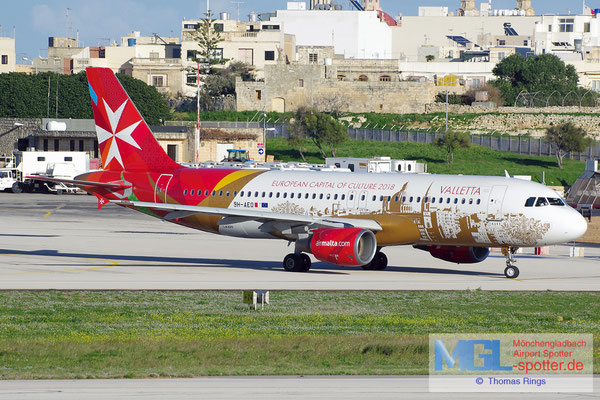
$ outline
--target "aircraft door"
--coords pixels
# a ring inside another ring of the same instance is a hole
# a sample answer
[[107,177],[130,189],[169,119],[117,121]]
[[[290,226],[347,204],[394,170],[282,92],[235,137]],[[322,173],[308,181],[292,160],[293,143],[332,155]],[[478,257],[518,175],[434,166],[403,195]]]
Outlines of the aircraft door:
[[355,209],[356,205],[356,191],[354,190],[352,190],[348,193],[347,198],[347,208],[350,210]]
[[487,220],[494,220],[498,221],[503,219],[502,207],[507,188],[507,186],[493,186],[489,196],[488,205],[488,215]]
[[158,179],[155,190],[154,203],[167,203],[167,193],[168,187],[170,182],[174,175],[168,174],[162,174]]

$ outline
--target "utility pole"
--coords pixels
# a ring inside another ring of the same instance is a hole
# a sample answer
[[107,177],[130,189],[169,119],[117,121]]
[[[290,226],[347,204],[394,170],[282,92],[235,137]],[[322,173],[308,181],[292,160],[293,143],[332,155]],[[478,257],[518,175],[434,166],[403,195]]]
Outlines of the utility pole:
[[239,23],[240,19],[240,5],[243,4],[244,4],[244,2],[238,1],[232,1],[230,2],[237,5],[237,20]]
[[199,139],[200,119],[200,109],[199,111],[200,101],[199,97],[200,95],[200,63],[198,60],[197,65],[197,117],[195,135],[195,162],[198,163],[199,161]]

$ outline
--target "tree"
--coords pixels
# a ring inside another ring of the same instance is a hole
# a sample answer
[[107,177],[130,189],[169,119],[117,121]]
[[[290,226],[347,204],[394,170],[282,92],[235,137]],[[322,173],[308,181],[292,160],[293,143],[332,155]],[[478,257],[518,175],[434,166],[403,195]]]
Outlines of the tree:
[[434,141],[434,145],[439,147],[443,147],[446,151],[446,161],[448,165],[452,164],[454,160],[454,153],[456,149],[461,148],[467,148],[471,145],[467,134],[462,132],[447,131],[442,138],[438,138]]
[[592,143],[592,139],[586,137],[587,135],[586,131],[580,127],[576,127],[573,123],[569,122],[557,126],[553,126],[547,129],[545,139],[554,149],[556,153],[557,162],[560,169],[563,169],[563,158],[570,152],[584,152]]
[[244,81],[251,81],[255,80],[254,67],[248,65],[242,62],[231,62],[227,67],[226,67],[204,77],[204,84],[201,88],[200,95],[201,108],[205,110],[211,109],[215,98],[222,96],[235,96],[235,86],[236,78],[240,78]]
[[[0,74],[0,118],[38,118],[51,117],[81,119],[89,119],[93,118],[88,85],[85,71],[77,74],[67,75],[52,73],[43,73],[32,75],[17,73]],[[116,74],[118,78],[146,121],[150,124],[159,124],[170,117],[170,111],[162,95],[153,87],[147,85],[143,82],[126,75]],[[50,95],[48,100],[48,92],[50,88]]]
[[214,20],[211,13],[207,12],[196,29],[197,41],[200,49],[195,53],[195,61],[205,65],[209,73],[212,65],[221,64],[225,63],[226,61],[222,56],[222,54],[218,54],[219,44],[222,41],[221,32],[215,28]]
[[425,57],[427,62],[431,62],[435,60],[435,56],[433,55],[428,55]]
[[338,146],[347,140],[348,136],[346,127],[328,114],[322,113],[310,108],[300,107],[294,115],[294,119],[291,123],[291,129],[290,138],[288,142],[298,148],[303,158],[302,149],[306,139],[310,139],[318,148],[323,158],[328,157],[323,147],[327,146],[334,157]]
[[497,78],[492,84],[500,89],[504,98],[509,104],[513,104],[516,100],[518,95],[524,90],[531,92],[542,92],[549,96],[552,93],[556,91],[565,95],[570,91],[577,90],[578,77],[577,72],[572,65],[567,65],[555,55],[547,54],[526,58],[518,54],[514,54],[497,63],[492,72]]

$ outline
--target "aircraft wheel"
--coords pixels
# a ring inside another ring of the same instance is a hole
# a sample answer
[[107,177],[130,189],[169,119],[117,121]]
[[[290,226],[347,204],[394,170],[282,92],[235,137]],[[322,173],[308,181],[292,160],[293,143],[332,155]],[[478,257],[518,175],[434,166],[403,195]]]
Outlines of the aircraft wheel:
[[387,257],[384,253],[380,252],[377,252],[374,257],[372,261],[370,263],[363,266],[361,267],[365,270],[383,270],[387,267],[388,263],[388,261]]
[[312,262],[310,258],[307,254],[302,253],[301,256],[301,257],[303,264],[303,268],[302,272],[307,272],[309,271],[312,264]]
[[515,266],[507,266],[504,271],[505,276],[510,279],[514,279],[518,277],[519,275],[519,269]]
[[301,254],[288,254],[284,259],[283,266],[286,271],[293,272],[301,272],[305,271],[304,266],[305,264]]

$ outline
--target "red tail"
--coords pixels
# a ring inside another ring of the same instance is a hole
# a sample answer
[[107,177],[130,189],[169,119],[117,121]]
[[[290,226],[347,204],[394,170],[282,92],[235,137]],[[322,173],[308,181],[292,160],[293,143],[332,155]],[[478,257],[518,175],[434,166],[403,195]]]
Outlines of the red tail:
[[110,68],[87,68],[86,71],[102,162],[103,169],[112,171],[131,170],[170,171],[179,167],[165,152],[156,140],[148,126],[116,77]]

